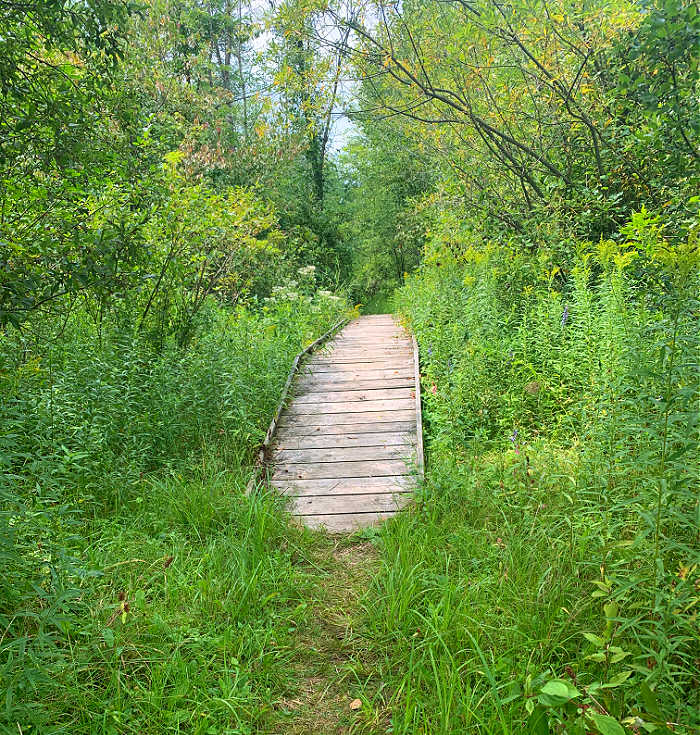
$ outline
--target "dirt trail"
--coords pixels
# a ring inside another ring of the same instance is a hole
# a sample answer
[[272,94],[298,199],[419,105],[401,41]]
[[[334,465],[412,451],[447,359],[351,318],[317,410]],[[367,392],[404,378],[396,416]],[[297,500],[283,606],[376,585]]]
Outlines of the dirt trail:
[[293,697],[280,702],[280,709],[287,712],[274,729],[274,735],[338,735],[386,732],[387,723],[373,725],[375,715],[359,700],[362,690],[372,678],[372,667],[363,644],[363,639],[356,629],[362,597],[379,563],[379,555],[374,545],[368,541],[336,536],[316,550],[312,562],[324,572],[318,572],[318,582],[310,605],[309,624],[299,629],[296,650],[291,663],[299,685]]

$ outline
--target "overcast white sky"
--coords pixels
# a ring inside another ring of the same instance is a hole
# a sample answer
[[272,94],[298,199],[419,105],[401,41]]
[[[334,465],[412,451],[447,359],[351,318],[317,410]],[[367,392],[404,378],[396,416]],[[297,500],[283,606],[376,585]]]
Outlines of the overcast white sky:
[[[329,150],[334,153],[339,152],[357,132],[357,128],[342,111],[343,107],[343,101],[350,99],[352,95],[352,86],[354,82],[342,80],[340,86],[339,100],[333,115]],[[250,0],[250,12],[253,20],[262,23],[271,11],[272,2],[260,0]],[[266,31],[253,40],[252,47],[254,51],[260,53],[264,51],[271,39],[271,34]]]

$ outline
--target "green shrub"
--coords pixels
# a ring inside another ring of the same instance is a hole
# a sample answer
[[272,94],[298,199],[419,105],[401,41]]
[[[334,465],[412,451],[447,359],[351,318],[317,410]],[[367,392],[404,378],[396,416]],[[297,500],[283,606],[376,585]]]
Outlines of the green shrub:
[[420,344],[428,447],[428,476],[419,507],[386,528],[384,568],[367,600],[367,619],[378,648],[386,644],[384,675],[394,693],[394,732],[500,732],[623,733],[620,722],[633,730],[691,732],[699,726],[697,672],[700,649],[697,625],[700,566],[697,530],[698,447],[698,239],[674,245],[665,240],[659,222],[642,211],[624,230],[625,241],[583,245],[564,273],[545,256],[516,256],[506,247],[469,247],[458,261],[441,254],[409,280],[397,296],[397,305],[415,330]]
[[48,732],[122,732],[127,723],[134,731],[160,733],[186,728],[190,732],[249,732],[271,704],[270,676],[284,682],[284,639],[304,587],[304,574],[294,566],[290,541],[301,533],[289,530],[271,497],[246,498],[244,492],[254,454],[263,437],[295,353],[331,326],[345,312],[345,301],[325,292],[314,292],[307,268],[296,291],[281,289],[263,306],[229,311],[209,302],[206,307],[206,326],[184,351],[174,340],[158,352],[143,334],[103,325],[100,344],[93,323],[79,310],[69,320],[62,338],[40,353],[20,352],[11,334],[1,340],[0,410],[0,678],[4,695],[0,707],[0,729]]

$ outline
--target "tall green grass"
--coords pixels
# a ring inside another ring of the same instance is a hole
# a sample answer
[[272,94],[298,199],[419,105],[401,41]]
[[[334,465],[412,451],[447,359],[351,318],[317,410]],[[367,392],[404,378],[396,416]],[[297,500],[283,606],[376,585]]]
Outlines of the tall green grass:
[[698,431],[698,252],[696,240],[674,246],[665,241],[657,223],[640,213],[627,229],[625,242],[583,246],[564,273],[544,256],[525,256],[504,248],[469,247],[458,262],[442,256],[410,279],[397,296],[397,307],[415,329],[421,349],[428,464],[426,480],[416,507],[388,525],[378,539],[383,549],[383,567],[365,601],[366,643],[380,664],[375,678],[383,683],[377,703],[391,710],[393,733],[550,733],[696,732],[700,726],[698,613],[700,581],[698,533],[699,436]]
[[308,578],[304,560],[309,538],[287,526],[277,501],[269,495],[244,496],[254,450],[262,439],[295,353],[324,331],[343,314],[344,302],[323,294],[311,298],[280,292],[261,309],[229,311],[209,305],[207,327],[186,351],[173,344],[157,351],[136,332],[104,327],[101,340],[85,314],[76,310],[59,340],[6,335],[2,340],[0,438],[0,731],[55,733],[252,733],[265,721],[290,680],[286,665],[296,625],[303,619]]

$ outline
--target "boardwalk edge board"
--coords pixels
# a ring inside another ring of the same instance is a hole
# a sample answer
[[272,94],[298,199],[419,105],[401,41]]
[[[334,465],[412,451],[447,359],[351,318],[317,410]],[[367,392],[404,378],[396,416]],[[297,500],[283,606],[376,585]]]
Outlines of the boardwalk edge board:
[[414,356],[415,386],[416,427],[416,464],[421,479],[424,478],[424,454],[423,439],[422,416],[421,391],[421,380],[418,342],[414,334],[412,334],[412,340]]
[[246,487],[246,494],[250,494],[257,484],[264,465],[268,450],[274,436],[280,416],[285,407],[291,386],[302,359],[313,352],[314,350],[336,334],[350,322],[350,318],[343,318],[333,325],[330,329],[301,351],[295,356],[277,406],[256,459],[253,473]]

